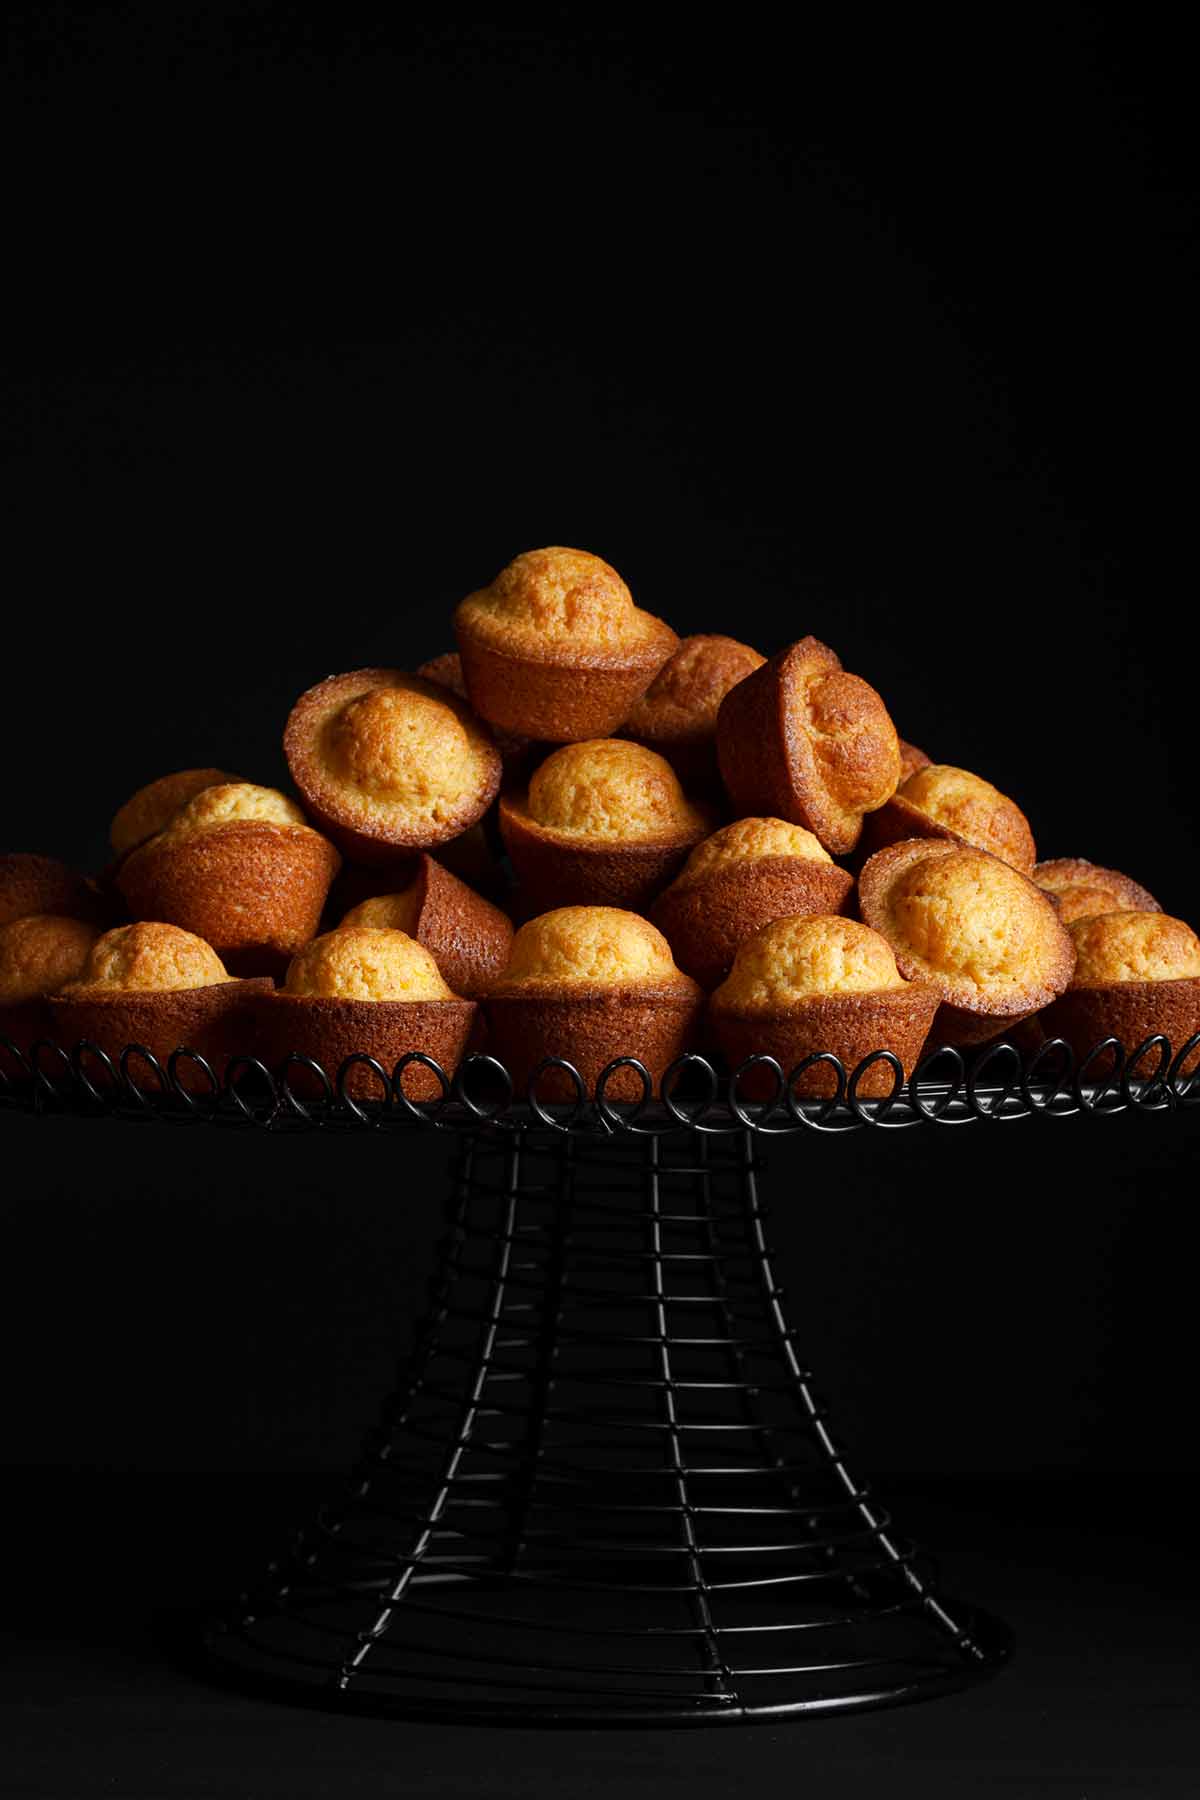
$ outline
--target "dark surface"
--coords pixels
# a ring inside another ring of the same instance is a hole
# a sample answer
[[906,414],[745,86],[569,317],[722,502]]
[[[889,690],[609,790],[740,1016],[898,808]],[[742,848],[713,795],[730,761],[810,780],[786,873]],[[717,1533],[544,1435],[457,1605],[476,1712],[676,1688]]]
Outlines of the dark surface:
[[7,1570],[6,1626],[18,1655],[4,1685],[1,1766],[10,1800],[79,1800],[94,1794],[141,1800],[327,1795],[502,1796],[722,1796],[803,1786],[826,1797],[901,1792],[957,1800],[964,1794],[1097,1800],[1173,1800],[1195,1794],[1200,1771],[1193,1632],[1199,1575],[1186,1508],[1133,1483],[883,1483],[909,1529],[941,1547],[948,1587],[1001,1611],[1018,1632],[1017,1662],[995,1680],[963,1695],[886,1713],[788,1727],[658,1732],[535,1732],[340,1718],[243,1698],[203,1684],[168,1660],[160,1636],[180,1629],[180,1609],[211,1604],[229,1569],[244,1570],[279,1544],[278,1523],[297,1521],[323,1489],[311,1481],[207,1477],[122,1481],[28,1473],[13,1477],[7,1490],[19,1553]]
[[[17,143],[6,213],[4,735],[8,756],[0,842],[101,863],[109,817],[135,786],[171,768],[210,762],[274,783],[285,712],[300,688],[338,668],[417,661],[448,647],[450,607],[522,547],[558,540],[608,555],[644,604],[683,630],[731,629],[765,650],[811,630],[881,688],[905,736],[996,781],[1028,810],[1043,855],[1081,854],[1125,869],[1195,924],[1195,663],[1179,651],[1192,591],[1197,258],[1192,66],[1169,33],[1102,10],[810,22],[788,43],[764,9],[742,8],[734,32],[608,10],[604,24],[486,25],[259,4],[14,9],[3,106]],[[992,1687],[921,1710],[775,1733],[543,1738],[330,1720],[228,1699],[167,1671],[149,1637],[153,1611],[198,1596],[293,1504],[262,1472],[342,1468],[371,1415],[422,1295],[443,1171],[435,1143],[389,1161],[369,1145],[259,1143],[7,1118],[3,1123],[5,1462],[54,1472],[6,1483],[7,1612],[22,1631],[4,1736],[13,1796],[737,1792],[803,1779],[825,1793],[1190,1796],[1198,1783],[1184,1554],[1192,1489],[1194,1120],[980,1128],[775,1152],[776,1239],[812,1357],[852,1447],[910,1480],[976,1474],[967,1502],[929,1485],[912,1495],[912,1528],[953,1553],[951,1582],[1017,1625],[1021,1659]],[[900,1367],[923,1394],[919,1411],[898,1405]],[[1034,1471],[1083,1483],[1007,1485]]]

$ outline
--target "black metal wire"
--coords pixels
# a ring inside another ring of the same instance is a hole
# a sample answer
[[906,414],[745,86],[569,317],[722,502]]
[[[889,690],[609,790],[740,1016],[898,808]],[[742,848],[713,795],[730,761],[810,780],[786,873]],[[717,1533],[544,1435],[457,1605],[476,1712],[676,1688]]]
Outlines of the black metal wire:
[[340,1504],[324,1510],[244,1602],[207,1631],[208,1653],[231,1679],[272,1693],[347,1710],[528,1723],[669,1724],[772,1720],[893,1703],[956,1688],[1002,1666],[1011,1642],[1003,1625],[943,1599],[927,1563],[848,1468],[794,1345],[767,1241],[754,1134],[698,1135],[694,1130],[565,1132],[537,1121],[502,1133],[480,1128],[459,1141],[455,1212],[418,1345]]
[[[1079,1064],[1060,1040],[1024,1059],[1011,1044],[930,1053],[909,1081],[885,1051],[849,1070],[823,1054],[789,1072],[761,1056],[730,1072],[693,1053],[672,1064],[655,1095],[647,1072],[629,1057],[609,1065],[590,1094],[572,1065],[548,1058],[521,1094],[491,1056],[469,1056],[454,1079],[415,1052],[390,1072],[361,1055],[330,1071],[299,1055],[272,1069],[246,1055],[218,1072],[183,1045],[163,1065],[142,1045],[114,1059],[96,1045],[0,1044],[0,1106],[42,1114],[216,1125],[240,1131],[448,1132],[457,1151],[451,1223],[410,1360],[337,1504],[326,1506],[204,1638],[211,1666],[233,1681],[292,1700],[349,1710],[507,1723],[667,1724],[769,1721],[920,1699],[990,1675],[1011,1653],[1005,1626],[942,1595],[931,1566],[850,1468],[796,1347],[768,1241],[758,1161],[764,1139],[817,1132],[1170,1111],[1197,1104],[1196,1036],[1176,1051],[1160,1036],[1127,1051],[1109,1039]],[[415,1063],[435,1073],[442,1097],[419,1105],[404,1093],[404,1072]],[[858,1098],[863,1075],[882,1060],[892,1067],[892,1094],[878,1101]],[[576,1098],[565,1106],[542,1100],[538,1080],[550,1069],[566,1070]],[[795,1084],[814,1066],[829,1070],[831,1094],[801,1098]],[[629,1067],[642,1077],[637,1100],[610,1099],[610,1078]],[[774,1098],[747,1102],[751,1075],[774,1073]],[[378,1097],[351,1095],[348,1076],[367,1066]]]
[[[706,1136],[732,1136],[747,1130],[759,1137],[862,1129],[893,1130],[923,1124],[999,1123],[1021,1118],[1158,1112],[1200,1104],[1200,1063],[1183,1073],[1200,1048],[1198,1033],[1174,1052],[1165,1036],[1152,1035],[1128,1053],[1116,1039],[1106,1039],[1078,1064],[1066,1042],[1051,1039],[1026,1057],[1007,1041],[987,1046],[970,1061],[950,1046],[928,1053],[908,1081],[892,1053],[877,1050],[849,1071],[830,1053],[815,1053],[788,1073],[768,1056],[754,1056],[732,1073],[693,1052],[681,1057],[666,1070],[656,1096],[650,1076],[636,1059],[622,1056],[603,1069],[592,1093],[569,1061],[545,1058],[519,1096],[504,1065],[481,1052],[467,1056],[453,1079],[423,1052],[408,1053],[390,1073],[363,1052],[349,1057],[333,1072],[294,1052],[273,1070],[251,1055],[231,1059],[221,1080],[201,1054],[180,1045],[164,1068],[146,1046],[127,1045],[116,1064],[99,1046],[85,1041],[68,1050],[44,1039],[26,1049],[0,1036],[0,1109],[228,1126],[284,1132],[318,1129],[387,1132],[420,1128],[461,1134],[522,1131],[532,1122],[562,1135],[628,1137],[671,1132],[681,1127]],[[442,1091],[435,1102],[414,1102],[404,1091],[404,1072],[415,1064],[433,1073]],[[547,1104],[538,1089],[547,1070],[565,1071],[577,1094],[569,1104]],[[863,1100],[857,1092],[869,1068],[886,1062],[894,1078],[891,1095]],[[794,1084],[817,1065],[827,1068],[835,1091],[826,1098],[801,1097]],[[630,1068],[641,1078],[642,1093],[635,1101],[615,1101],[608,1092],[613,1075]],[[744,1100],[751,1075],[772,1073],[776,1092],[768,1102]],[[348,1091],[348,1077],[365,1066],[378,1090],[375,1098],[357,1098]],[[319,1098],[303,1097],[292,1081],[297,1069],[319,1085]]]

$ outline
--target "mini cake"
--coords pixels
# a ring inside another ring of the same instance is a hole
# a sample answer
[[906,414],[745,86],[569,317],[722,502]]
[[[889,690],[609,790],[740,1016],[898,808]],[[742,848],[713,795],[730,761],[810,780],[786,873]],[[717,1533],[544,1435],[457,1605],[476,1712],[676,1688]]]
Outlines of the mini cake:
[[[840,1059],[848,1078],[858,1063],[877,1050],[889,1050],[900,1060],[906,1080],[916,1065],[940,1002],[936,988],[903,979],[888,941],[869,927],[849,918],[811,914],[775,919],[746,940],[737,951],[732,972],[712,996],[709,1007],[710,1028],[718,1046],[734,1072],[749,1057],[760,1054],[775,1057],[786,1077],[809,1055],[827,1051]],[[855,1091],[862,1098],[891,1094],[896,1072],[882,1060],[865,1071]],[[835,1071],[817,1063],[793,1084],[797,1094],[830,1095],[836,1091]],[[746,1099],[770,1098],[777,1082],[769,1069],[749,1070],[736,1091]]]
[[432,848],[463,834],[483,816],[498,791],[501,771],[500,755],[488,730],[449,688],[397,669],[365,669],[330,677],[302,695],[291,711],[284,734],[284,748],[292,777],[313,820],[353,860],[374,865],[399,862],[407,851]]
[[[485,997],[491,1051],[509,1070],[518,1097],[526,1091],[534,1070],[545,1057],[562,1057],[576,1068],[590,1095],[607,1063],[625,1055],[639,1059],[647,1069],[657,1090],[667,1066],[690,1047],[703,998],[698,985],[675,967],[667,940],[647,921],[631,912],[597,905],[559,908],[527,923],[516,933],[508,966]],[[563,1070],[549,1070],[538,1077],[535,1092],[543,1100],[574,1100],[577,1089]],[[604,1091],[612,1099],[638,1099],[643,1086],[635,1071],[623,1068],[612,1075]]]
[[[1069,988],[1041,1017],[1046,1036],[1065,1039],[1080,1063],[1102,1041],[1111,1036],[1120,1040],[1128,1056],[1151,1035],[1167,1036],[1175,1054],[1200,1030],[1200,939],[1186,923],[1157,911],[1110,911],[1077,918],[1066,927],[1076,950],[1076,966]],[[1192,1073],[1200,1064],[1200,1048],[1185,1061],[1183,1072]],[[1149,1073],[1155,1063],[1152,1055],[1143,1073]]]
[[711,831],[711,815],[686,800],[674,771],[664,758],[642,746],[622,739],[598,739],[565,746],[551,754],[533,774],[526,796],[502,795],[499,809],[500,829],[529,912],[575,903],[641,908],[674,876],[693,847]]
[[[420,665],[416,672],[418,676],[446,689],[468,704],[469,699],[463,674],[461,656],[456,652],[447,652]],[[494,728],[493,736],[501,757],[505,779],[513,779],[523,774],[528,767],[534,748],[533,740],[525,736]]]
[[1080,858],[1065,858],[1039,862],[1033,870],[1033,880],[1056,901],[1061,921],[1066,925],[1077,919],[1116,911],[1161,912],[1161,906],[1147,890],[1120,872],[1102,867]]
[[[290,963],[283,988],[260,1002],[258,1016],[266,1060],[277,1070],[293,1051],[319,1062],[334,1085],[343,1060],[360,1053],[373,1057],[391,1077],[397,1062],[409,1052],[421,1052],[434,1059],[452,1080],[467,1046],[476,1012],[475,1003],[456,995],[445,982],[430,951],[401,930],[349,924],[313,940]],[[404,1094],[414,1102],[439,1099],[443,1088],[434,1072],[419,1064],[410,1066],[401,1077]],[[383,1098],[379,1081],[367,1067],[357,1064],[347,1078],[347,1093],[358,1098]],[[291,1089],[302,1097],[318,1097],[325,1091],[312,1073],[293,1066],[286,1076]]]
[[87,921],[56,915],[28,914],[0,926],[0,1036],[7,1036],[23,1048],[51,1030],[51,1018],[45,997],[80,976],[100,929]]
[[454,623],[468,695],[477,712],[498,729],[551,742],[579,741],[613,734],[679,643],[675,633],[662,621],[636,607],[624,580],[605,562],[590,553],[558,546],[526,552],[507,565],[489,586],[469,595],[456,609]]
[[[64,1049],[85,1041],[98,1045],[116,1065],[127,1045],[149,1048],[165,1071],[174,1050],[185,1047],[204,1056],[220,1079],[230,1056],[255,1053],[252,1002],[272,987],[269,979],[239,980],[230,977],[217,953],[201,938],[168,922],[140,921],[110,930],[94,942],[80,975],[49,998],[55,1033]],[[200,1071],[182,1064],[179,1076],[186,1086],[204,1090],[208,1085]],[[150,1082],[149,1072],[137,1067],[133,1073],[141,1086]]]
[[298,805],[276,790],[239,782],[203,788],[172,817],[166,828],[129,853],[118,869],[117,885],[134,918],[166,920],[207,940],[234,974],[279,973],[291,955],[316,932],[327,891],[341,861],[334,847],[307,823]]
[[455,877],[426,852],[421,854],[415,874],[401,891],[366,899],[346,914],[341,927],[361,926],[400,930],[430,951],[443,977],[455,993],[471,999],[506,966],[513,938],[513,926],[507,915]]
[[884,805],[896,789],[900,771],[899,739],[882,699],[865,681],[844,671],[834,652],[811,636],[792,644],[728,692],[718,714],[717,747],[722,778],[738,814],[775,816],[807,827],[835,855],[850,853],[861,835],[864,815]]
[[58,859],[31,853],[10,852],[0,855],[0,927],[15,919],[35,914],[46,914],[80,919],[99,924],[105,922],[105,904],[100,892],[90,880]]
[[900,756],[900,784],[919,770],[931,766],[932,760],[921,748],[900,738],[899,742]]
[[684,638],[627,716],[618,735],[642,743],[667,758],[685,785],[708,788],[719,780],[716,753],[716,723],[721,702],[730,689],[764,663],[765,657],[750,647],[728,636],[703,634]]
[[957,844],[986,850],[1028,875],[1032,873],[1037,853],[1028,821],[1015,803],[983,778],[950,765],[930,764],[912,773],[900,786],[892,798],[866,823],[861,849],[868,855],[890,843],[921,836],[946,839]]
[[1074,949],[1051,901],[1033,882],[996,856],[937,837],[906,840],[879,851],[864,864],[858,883],[859,905],[864,921],[889,941],[902,976],[934,985],[943,1002],[933,1026],[933,1042],[964,1045],[985,1042],[1045,1006],[1067,987],[1074,965]]
[[770,818],[744,818],[722,828],[694,849],[679,875],[654,903],[651,916],[669,940],[677,965],[710,990],[726,977],[740,945],[772,920],[809,913],[828,914],[840,912],[853,885],[850,873],[836,865],[814,835],[801,826]]
[[239,783],[239,777],[214,768],[180,770],[158,778],[135,792],[116,813],[110,828],[110,841],[115,855],[120,858],[165,828],[176,813],[200,792],[209,787]]

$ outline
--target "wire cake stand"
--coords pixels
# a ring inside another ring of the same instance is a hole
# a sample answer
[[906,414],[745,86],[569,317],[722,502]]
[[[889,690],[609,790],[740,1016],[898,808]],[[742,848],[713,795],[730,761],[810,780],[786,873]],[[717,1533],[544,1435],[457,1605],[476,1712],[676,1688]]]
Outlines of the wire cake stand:
[[[679,1059],[655,1096],[641,1064],[622,1058],[589,1095],[571,1065],[550,1059],[575,1085],[573,1104],[546,1105],[534,1077],[522,1099],[493,1058],[470,1056],[452,1085],[430,1059],[414,1053],[389,1073],[366,1057],[349,1058],[333,1076],[300,1056],[271,1071],[248,1056],[229,1066],[223,1084],[194,1052],[178,1050],[165,1068],[135,1045],[116,1064],[94,1045],[0,1045],[0,1103],[13,1108],[283,1132],[441,1131],[454,1145],[449,1225],[413,1351],[342,1493],[202,1635],[206,1667],[245,1689],[331,1709],[452,1721],[589,1726],[772,1723],[930,1698],[992,1676],[1011,1656],[1012,1636],[1002,1621],[942,1593],[934,1565],[896,1526],[882,1501],[851,1472],[785,1313],[759,1181],[764,1141],[804,1134],[1174,1111],[1200,1102],[1200,1083],[1184,1072],[1200,1037],[1178,1051],[1155,1037],[1128,1053],[1110,1038],[1077,1068],[1065,1043],[1050,1042],[1027,1060],[1005,1043],[967,1061],[951,1049],[929,1057],[907,1083],[895,1058],[880,1051],[850,1072],[825,1055],[788,1074],[764,1057],[724,1076],[698,1055]],[[405,1067],[416,1062],[438,1075],[442,1100],[419,1106],[405,1094]],[[792,1084],[815,1061],[827,1065],[829,1098],[799,1099]],[[775,1099],[748,1105],[739,1090],[754,1065],[774,1073]],[[859,1099],[863,1071],[881,1060],[893,1069],[888,1099]],[[642,1078],[636,1103],[607,1097],[618,1067]],[[378,1093],[368,1101],[358,1094],[365,1066]]]

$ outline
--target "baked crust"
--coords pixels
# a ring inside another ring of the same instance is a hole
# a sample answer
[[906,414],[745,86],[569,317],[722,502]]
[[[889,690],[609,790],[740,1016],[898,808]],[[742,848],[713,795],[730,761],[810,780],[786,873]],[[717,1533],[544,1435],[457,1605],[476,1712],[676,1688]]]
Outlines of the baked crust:
[[0,1007],[16,1007],[42,998],[80,976],[98,934],[98,927],[92,923],[59,915],[34,914],[15,919],[0,927]]
[[[1119,981],[1069,989],[1043,1011],[1039,1017],[1046,1037],[1066,1040],[1079,1065],[1104,1038],[1117,1037],[1129,1056],[1148,1038],[1161,1033],[1168,1038],[1175,1056],[1200,1028],[1200,977],[1139,981]],[[1180,1072],[1189,1075],[1200,1068],[1200,1046],[1186,1060]],[[1111,1057],[1097,1059],[1092,1072],[1100,1079],[1111,1067]],[[1149,1055],[1140,1069],[1146,1078],[1155,1068],[1155,1058]]]
[[429,853],[421,853],[411,880],[405,884],[402,896],[377,896],[363,901],[344,916],[341,924],[388,924],[386,901],[402,897],[405,902],[403,918],[396,912],[394,923],[430,951],[447,983],[457,995],[475,999],[486,983],[498,976],[506,965],[514,936],[513,923],[507,915],[445,869]]
[[[1049,898],[1028,878],[989,852],[960,846],[944,838],[916,838],[888,846],[867,859],[858,879],[861,918],[890,942],[902,976],[936,986],[943,1002],[934,1021],[930,1042],[964,1045],[986,1042],[1009,1025],[1043,1008],[1069,985],[1076,951]],[[920,929],[926,948],[913,938]]]
[[726,977],[740,945],[774,919],[809,914],[842,913],[853,886],[853,877],[838,865],[795,856],[768,856],[728,865],[692,885],[675,881],[655,902],[650,917],[668,939],[677,965],[709,991]]
[[535,913],[571,904],[595,904],[640,911],[677,872],[693,847],[712,832],[711,813],[686,801],[672,767],[659,755],[627,740],[603,739],[568,745],[554,752],[535,772],[525,795],[502,794],[499,807],[500,830],[524,898]]
[[486,588],[466,597],[455,610],[454,626],[466,689],[476,711],[498,729],[549,742],[567,742],[612,735],[679,643],[677,636],[665,622],[635,607],[626,585],[611,566],[589,553],[554,546],[517,556]]
[[[334,1084],[340,1064],[349,1056],[362,1053],[374,1057],[390,1077],[399,1059],[410,1052],[421,1052],[435,1060],[451,1081],[468,1047],[477,1007],[468,999],[395,1001],[315,998],[276,992],[260,999],[255,1008],[262,1058],[277,1075],[292,1052],[318,1061]],[[422,1103],[440,1098],[442,1086],[433,1072],[415,1063],[401,1077],[405,1096]],[[370,1070],[358,1065],[348,1074],[347,1091],[354,1098],[381,1099],[381,1086]],[[294,1066],[286,1073],[290,1089],[302,1099],[319,1098],[325,1090],[314,1075]]]
[[[774,1056],[787,1076],[809,1055],[823,1051],[839,1057],[848,1078],[858,1063],[874,1052],[886,1048],[900,1059],[906,1081],[918,1064],[940,1003],[936,989],[914,981],[899,987],[863,992],[830,993],[801,999],[772,1012],[743,1012],[710,1002],[709,1021],[711,1035],[733,1072],[751,1055]],[[860,1099],[890,1095],[895,1084],[894,1070],[882,1060],[866,1071],[855,1089]],[[797,1095],[828,1097],[836,1092],[836,1075],[825,1065],[814,1065],[794,1083]],[[773,1096],[777,1083],[769,1070],[749,1070],[736,1089],[741,1099],[766,1100]]]
[[[557,994],[513,991],[484,997],[489,1033],[489,1051],[509,1069],[517,1098],[525,1094],[533,1071],[546,1056],[559,1056],[576,1067],[590,1096],[605,1066],[620,1057],[633,1056],[645,1064],[657,1093],[666,1068],[694,1044],[703,1000],[700,987],[681,976],[678,982],[658,986],[574,986]],[[551,1070],[537,1079],[536,1094],[545,1102],[569,1102],[576,1098],[575,1084],[562,1070]],[[606,1083],[606,1097],[616,1100],[640,1099],[643,1084],[634,1070],[621,1069]]]
[[[183,1046],[204,1056],[220,1080],[231,1057],[259,1054],[253,1003],[273,989],[269,978],[221,981],[200,988],[157,991],[133,991],[81,988],[50,997],[49,1005],[56,1039],[67,1050],[86,1040],[99,1046],[117,1066],[123,1049],[136,1043],[150,1049],[166,1072],[169,1056]],[[204,1092],[208,1085],[202,1074],[185,1063],[180,1068],[181,1083],[190,1090]],[[141,1086],[152,1087],[150,1070],[136,1062],[132,1073]]]
[[766,659],[755,649],[735,639],[718,634],[697,634],[685,637],[656,674],[648,689],[635,703],[617,735],[640,743],[666,757],[684,785],[709,788],[719,780],[716,751],[716,723],[721,702],[732,687],[762,666]]
[[932,766],[932,760],[922,748],[900,738],[899,742],[900,756],[900,786],[911,775],[921,769]]
[[720,707],[717,728],[717,749],[722,778],[738,813],[775,816],[808,827],[832,854],[847,854],[859,840],[865,814],[885,804],[894,792],[900,777],[899,739],[881,697],[867,682],[845,671],[835,653],[817,639],[808,636],[786,648],[729,691]]
[[[892,843],[918,837],[942,838],[960,845],[989,851],[1028,876],[1033,874],[1037,850],[1027,819],[1016,803],[985,780],[952,766],[927,763],[907,777],[892,798],[866,821],[860,851],[865,857]],[[936,807],[942,808],[941,816],[923,803],[926,798]]]
[[1033,880],[1056,901],[1062,922],[1067,925],[1076,919],[1114,911],[1162,912],[1161,905],[1145,888],[1121,872],[1100,866],[1081,858],[1057,858],[1037,863],[1032,872]]
[[118,887],[135,919],[169,921],[208,940],[232,974],[280,974],[290,957],[316,933],[327,891],[340,865],[340,856],[327,839],[310,827],[243,820],[178,835],[161,834],[127,856],[118,873]]
[[[397,669],[367,668],[329,677],[304,693],[293,706],[284,733],[284,751],[293,779],[311,818],[351,860],[377,865],[401,861],[406,853],[447,843],[477,823],[495,798],[501,778],[501,756],[487,728],[447,686]],[[409,714],[419,730],[420,744],[413,744],[403,726]]]
[[173,816],[199,793],[212,786],[241,783],[238,776],[213,768],[178,770],[160,777],[137,790],[115,814],[110,829],[110,841],[115,856],[119,859],[166,827]]
[[109,910],[99,889],[83,875],[58,859],[33,853],[8,852],[0,855],[0,927],[15,919],[35,914],[44,914],[74,918],[103,925],[108,922]]
[[642,911],[679,871],[693,846],[711,832],[711,818],[673,837],[616,842],[578,837],[544,828],[530,818],[523,796],[500,796],[499,819],[502,837],[519,884],[523,908],[535,914],[570,904],[595,904]]
[[[516,780],[526,773],[536,750],[536,742],[531,738],[493,727],[493,736],[503,764],[503,780]],[[417,675],[448,690],[469,705],[470,701],[463,674],[461,655],[456,651],[449,651],[422,664],[416,670]]]

